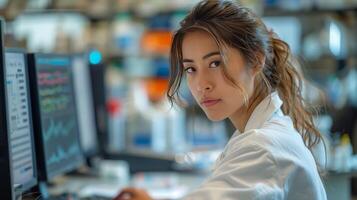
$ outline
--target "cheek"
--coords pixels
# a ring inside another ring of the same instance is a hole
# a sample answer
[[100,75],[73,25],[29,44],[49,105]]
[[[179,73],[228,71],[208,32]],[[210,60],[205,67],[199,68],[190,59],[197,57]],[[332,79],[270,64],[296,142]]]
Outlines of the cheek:
[[194,86],[192,78],[186,77],[186,82],[189,89],[193,97],[196,99],[196,92],[194,88],[196,87]]
[[[254,78],[249,72],[249,70],[242,68],[241,69],[231,74],[237,74],[237,76],[233,77],[237,85],[243,89],[243,91],[235,87],[233,90],[238,90],[238,92],[242,94],[242,92],[247,94],[243,94],[246,95],[250,96],[254,88]],[[236,91],[235,93],[237,93]]]
[[[232,77],[237,86],[232,85],[228,80],[221,80],[220,83],[222,87],[219,89],[223,98],[225,102],[224,109],[227,113],[233,112],[241,108],[249,99],[252,93],[252,88],[253,83],[251,81],[251,77],[246,72],[246,70],[237,70],[233,73],[229,73]],[[232,76],[232,74],[236,74],[236,76]]]

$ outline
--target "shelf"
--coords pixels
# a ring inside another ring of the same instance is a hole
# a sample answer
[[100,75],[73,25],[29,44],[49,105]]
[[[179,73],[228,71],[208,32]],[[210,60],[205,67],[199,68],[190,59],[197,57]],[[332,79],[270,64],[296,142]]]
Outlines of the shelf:
[[132,54],[119,53],[115,53],[107,56],[108,59],[111,60],[122,60],[128,57],[136,58],[155,59],[169,59],[169,54],[153,53],[149,54],[149,53],[144,54],[146,53]]
[[[167,10],[158,12],[157,12],[149,16],[142,16],[141,14],[134,10],[122,11],[116,11],[98,14],[94,14],[89,12],[82,9],[75,8],[65,9],[48,8],[44,9],[26,9],[21,12],[21,15],[31,15],[52,14],[79,14],[84,16],[88,18],[89,21],[93,22],[106,21],[110,21],[115,20],[116,16],[123,14],[128,14],[134,18],[141,19],[147,19],[153,16],[164,15],[172,15],[176,13],[186,13],[190,10],[178,9]],[[4,11],[0,10],[0,14],[5,17],[5,19],[13,20],[11,19],[6,16]]]
[[145,149],[128,149],[128,150],[121,152],[118,154],[111,154],[114,155],[124,155],[131,156],[144,157],[154,159],[165,160],[170,161],[174,161],[175,159],[175,155],[171,153],[161,153],[155,152],[151,150]]
[[168,171],[173,170],[173,166],[175,162],[174,156],[160,153],[155,153],[150,151],[140,150],[131,150],[129,151],[125,151],[118,153],[106,153],[104,156],[105,159],[123,160],[129,163],[130,169],[130,173],[133,173],[147,171]]
[[350,7],[330,8],[318,8],[314,7],[310,9],[294,10],[285,10],[273,8],[268,8],[264,10],[263,15],[268,17],[271,16],[300,16],[313,15],[332,14],[341,14],[347,12],[356,12],[357,14],[357,5],[355,5]]
[[[109,21],[114,20],[116,16],[125,13],[127,13],[135,18],[146,19],[156,15],[172,15],[176,13],[185,13],[189,12],[189,9],[173,9],[157,12],[150,16],[142,16],[134,10],[122,11],[115,11],[106,13],[98,14],[92,14],[85,10],[79,8],[65,9],[58,9],[52,7],[44,9],[26,9],[22,11],[22,14],[36,15],[43,14],[50,14],[55,13],[59,14],[62,13],[67,14],[65,13],[74,14],[80,14],[88,18],[88,20],[92,22]],[[312,7],[311,9],[293,10],[285,10],[278,8],[265,8],[262,15],[266,17],[273,16],[300,16],[330,14],[339,14],[347,12],[357,12],[357,5],[353,5],[348,7],[346,6],[338,8],[324,8]],[[0,14],[4,17],[5,12],[0,10]],[[6,19],[13,20],[8,18],[5,14]]]

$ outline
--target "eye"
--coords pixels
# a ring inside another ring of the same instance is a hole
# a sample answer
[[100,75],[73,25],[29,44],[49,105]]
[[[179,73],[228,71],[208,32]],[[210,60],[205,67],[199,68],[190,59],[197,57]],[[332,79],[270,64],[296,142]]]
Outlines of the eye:
[[211,68],[215,68],[220,66],[221,65],[221,61],[214,61],[210,63],[209,67]]
[[186,67],[184,70],[185,72],[189,74],[194,72],[196,70],[192,67]]

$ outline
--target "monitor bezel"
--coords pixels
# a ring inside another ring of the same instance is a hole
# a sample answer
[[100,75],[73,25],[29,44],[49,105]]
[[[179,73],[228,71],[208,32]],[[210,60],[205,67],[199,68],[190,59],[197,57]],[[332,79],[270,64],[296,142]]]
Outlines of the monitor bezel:
[[35,150],[34,133],[33,121],[32,116],[33,118],[32,111],[32,107],[30,83],[29,74],[27,55],[26,51],[22,49],[6,48],[4,52],[4,57],[6,57],[5,53],[10,53],[21,54],[24,56],[25,74],[26,81],[27,85],[26,90],[27,88],[27,94],[29,110],[29,117],[30,133],[31,137],[32,151],[34,172],[34,176],[32,180],[22,186],[21,190],[24,192],[28,190],[37,185],[38,182],[37,177],[38,179],[37,173],[36,152]]
[[5,85],[6,75],[4,69],[5,63],[5,59],[4,51],[5,53],[4,43],[4,39],[3,35],[5,27],[5,20],[0,16],[0,65],[1,63],[0,70],[0,83],[1,87],[0,92],[0,117],[3,119],[0,119],[0,150],[1,148],[0,155],[0,175],[1,173],[0,187],[2,190],[0,194],[1,199],[14,199],[14,192],[12,176],[11,156],[10,153],[8,132],[7,121],[7,116],[6,89],[6,83]]
[[[72,55],[72,64],[73,64],[75,59],[81,59],[85,60],[88,76],[90,86],[89,84],[88,88],[90,91],[90,95],[92,99],[91,101],[93,109],[92,108],[93,114],[93,121],[95,130],[94,131],[95,136],[97,140],[96,141],[96,147],[91,149],[87,151],[82,147],[82,143],[81,145],[82,151],[85,157],[90,159],[91,158],[100,155],[100,149],[99,136],[97,131],[96,122],[95,110],[94,103],[94,99],[92,85],[92,79],[90,71],[90,64],[88,58],[88,54],[86,53],[77,53]],[[73,82],[75,82],[75,76],[74,72],[73,73]],[[77,112],[78,122],[79,120],[79,115],[81,115]],[[80,126],[78,130],[81,131]],[[74,68],[73,66],[72,69],[74,71]],[[83,134],[80,132],[78,133],[81,134]],[[81,135],[80,138],[81,140]]]
[[[99,147],[99,153],[105,156],[112,154],[108,151],[109,149],[105,146],[108,146],[109,132],[109,116],[106,110],[106,101],[107,97],[105,93],[105,85],[106,87],[105,78],[105,67],[106,67],[104,63],[94,64],[89,63],[89,66],[91,81],[93,97],[93,101],[95,114],[95,121],[97,130]],[[98,77],[94,78],[94,76],[99,74],[99,79]],[[95,84],[97,84],[104,87],[99,87]]]
[[[83,152],[80,153],[81,157],[77,161],[72,163],[72,165],[55,172],[50,172],[47,167],[44,145],[44,140],[42,132],[42,122],[41,111],[39,103],[40,102],[39,98],[39,94],[37,80],[37,64],[36,64],[38,57],[46,57],[50,58],[57,57],[65,57],[70,59],[70,64],[72,64],[72,58],[68,55],[64,54],[30,53],[28,55],[29,70],[30,74],[31,90],[33,93],[32,98],[33,114],[33,118],[36,123],[34,123],[35,133],[35,141],[37,148],[36,150],[38,154],[39,159],[38,160],[38,174],[39,179],[48,182],[52,180],[57,176],[62,175],[69,172],[74,170],[81,166],[84,162]],[[77,140],[80,148],[79,134],[79,130],[77,113],[76,109],[75,112],[76,117]],[[73,76],[72,72],[70,78],[72,82],[72,90],[74,93]],[[73,96],[74,107],[76,105],[75,96]],[[72,66],[69,66],[69,70],[72,71]]]

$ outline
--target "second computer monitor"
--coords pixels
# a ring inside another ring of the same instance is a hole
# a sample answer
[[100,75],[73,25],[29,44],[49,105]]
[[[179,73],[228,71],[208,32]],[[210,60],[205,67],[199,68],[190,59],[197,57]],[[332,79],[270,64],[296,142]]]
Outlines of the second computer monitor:
[[76,107],[72,75],[71,61],[70,56],[42,54],[31,54],[27,57],[29,58],[31,88],[33,92],[34,117],[36,136],[36,143],[39,153],[39,159],[40,179],[50,180],[55,176],[63,174],[76,168],[83,163],[83,158],[79,141],[79,131],[76,112]]

